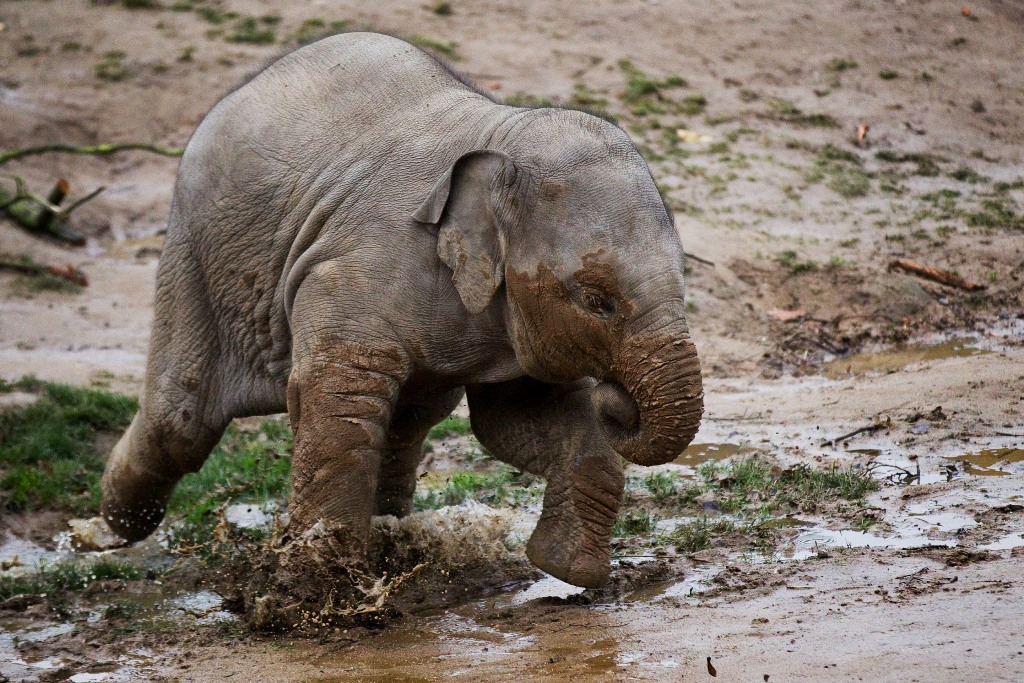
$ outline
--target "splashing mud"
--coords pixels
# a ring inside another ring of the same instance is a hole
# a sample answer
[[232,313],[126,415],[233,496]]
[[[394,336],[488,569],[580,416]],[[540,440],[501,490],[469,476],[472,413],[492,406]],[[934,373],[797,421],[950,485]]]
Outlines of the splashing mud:
[[255,541],[224,524],[211,552],[218,562],[217,589],[225,598],[224,607],[241,613],[248,626],[258,631],[297,631],[311,632],[355,626],[380,626],[404,613],[448,605],[499,586],[537,576],[537,571],[527,562],[522,550],[534,519],[515,511],[494,509],[481,505],[469,505],[413,514],[405,518],[385,517],[375,518],[368,563],[350,557],[345,549],[350,546],[345,529],[316,526],[296,539],[275,531],[266,539]]

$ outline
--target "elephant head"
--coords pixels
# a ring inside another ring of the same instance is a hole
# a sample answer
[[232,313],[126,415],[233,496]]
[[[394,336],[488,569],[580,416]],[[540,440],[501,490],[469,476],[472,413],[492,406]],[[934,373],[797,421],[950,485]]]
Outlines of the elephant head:
[[545,382],[571,382],[587,376],[600,380],[591,397],[601,428],[615,450],[629,461],[643,465],[663,464],[677,457],[697,433],[703,408],[701,371],[684,313],[684,253],[670,214],[644,162],[624,132],[606,122],[577,111],[535,110],[538,120],[517,140],[506,141],[501,150],[479,150],[463,155],[437,184],[414,216],[420,222],[438,224],[438,256],[453,270],[453,282],[468,311],[478,314],[494,304],[501,307],[518,362],[528,375]]

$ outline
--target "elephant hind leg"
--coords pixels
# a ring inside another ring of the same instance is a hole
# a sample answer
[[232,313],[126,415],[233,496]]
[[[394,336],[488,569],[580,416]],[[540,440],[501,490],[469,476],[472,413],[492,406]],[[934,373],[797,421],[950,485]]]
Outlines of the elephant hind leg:
[[232,415],[226,414],[220,388],[222,360],[210,310],[204,294],[194,288],[203,280],[195,262],[171,244],[165,252],[158,275],[155,318],[149,353],[145,391],[138,413],[108,459],[102,483],[102,513],[114,531],[131,542],[148,536],[159,524],[176,484],[184,474],[198,470],[220,438]]
[[[129,541],[141,540],[153,532],[163,519],[169,499],[181,477],[199,469],[223,433],[227,420],[211,424],[195,418],[196,424],[189,424],[194,418],[186,411],[171,417],[154,415],[144,400],[144,405],[113,450],[108,460],[102,483],[103,500],[101,513],[114,531]],[[182,423],[184,415],[191,419]]]
[[405,405],[400,401],[390,425],[387,447],[382,454],[376,496],[376,514],[402,517],[412,512],[416,482],[416,471],[422,459],[422,449],[425,438],[431,428],[450,414],[462,399],[465,390],[459,386],[431,400],[421,400]]

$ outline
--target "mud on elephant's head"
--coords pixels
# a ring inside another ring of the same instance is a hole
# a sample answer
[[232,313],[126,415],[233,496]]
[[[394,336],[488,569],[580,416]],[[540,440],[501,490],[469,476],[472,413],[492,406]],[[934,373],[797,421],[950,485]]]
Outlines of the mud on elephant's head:
[[642,158],[623,132],[611,125],[577,112],[560,112],[575,125],[544,126],[551,134],[504,151],[479,150],[463,155],[439,181],[414,217],[421,222],[438,225],[438,256],[453,270],[453,282],[468,311],[478,314],[493,304],[503,306],[516,355],[526,373],[545,382],[567,382],[590,376],[600,380],[592,395],[598,418],[613,447],[628,460],[643,465],[661,464],[675,459],[697,433],[703,408],[700,366],[684,315],[684,254],[671,217]]

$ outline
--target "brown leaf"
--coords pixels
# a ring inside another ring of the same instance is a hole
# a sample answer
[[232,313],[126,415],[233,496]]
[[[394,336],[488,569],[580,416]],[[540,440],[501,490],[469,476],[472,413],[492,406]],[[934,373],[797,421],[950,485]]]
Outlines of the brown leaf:
[[717,672],[716,668],[712,665],[710,655],[707,658],[707,670],[709,675],[713,677],[717,677]]
[[807,316],[806,310],[802,309],[791,310],[781,309],[772,309],[767,312],[768,317],[779,322],[791,322],[799,320]]

